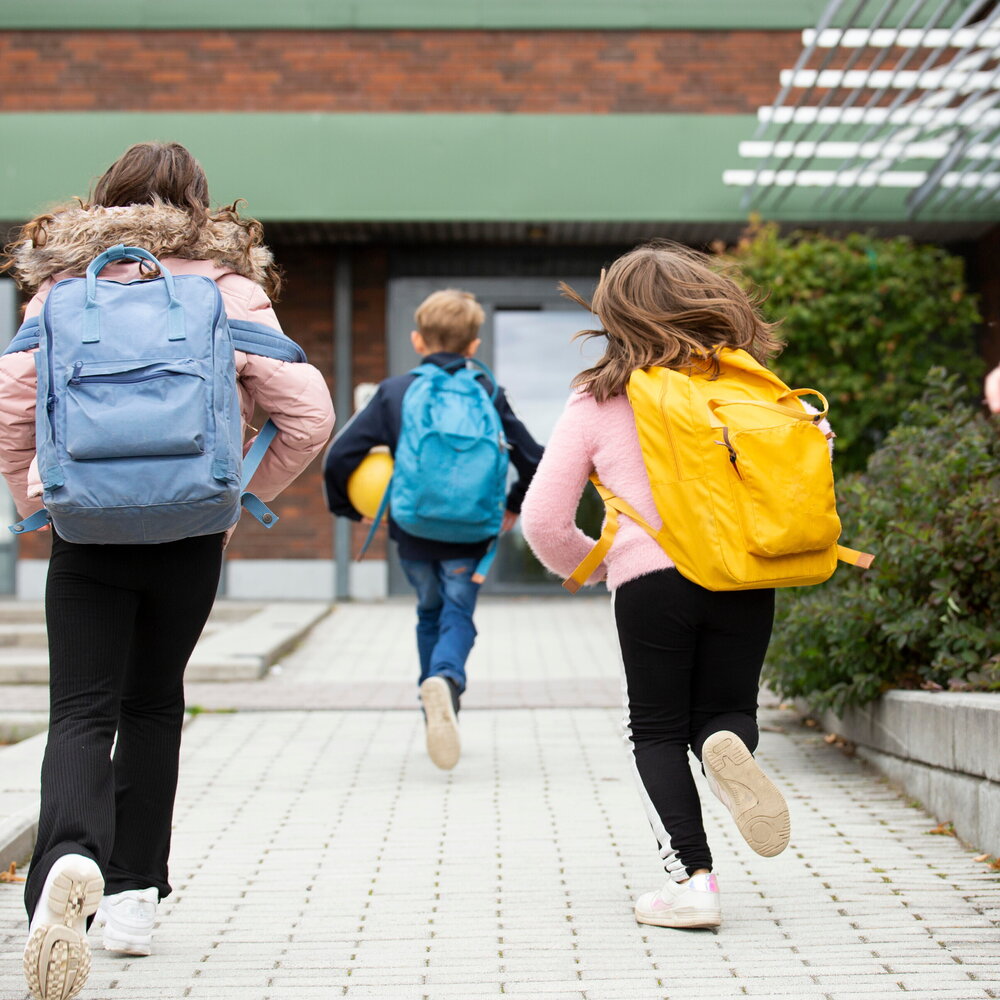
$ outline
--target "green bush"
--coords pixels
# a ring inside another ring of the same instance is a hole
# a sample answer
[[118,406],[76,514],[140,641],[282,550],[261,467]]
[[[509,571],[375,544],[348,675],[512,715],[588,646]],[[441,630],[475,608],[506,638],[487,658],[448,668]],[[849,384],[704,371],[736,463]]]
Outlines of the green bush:
[[938,247],[918,245],[903,237],[881,239],[854,233],[841,239],[801,232],[784,239],[774,224],[754,223],[731,254],[749,280],[769,294],[762,311],[769,321],[783,320],[781,332],[789,344],[773,366],[790,386],[818,388],[831,402],[831,421],[838,435],[836,471],[862,470],[869,455],[895,424],[906,405],[921,395],[927,368],[939,364],[962,376],[971,391],[977,391],[984,367],[976,352],[975,331],[980,319],[974,297],[965,288],[963,260]]
[[782,697],[804,697],[818,709],[864,704],[889,688],[1000,689],[1000,419],[988,417],[966,400],[962,379],[935,368],[927,376],[928,387],[920,401],[910,405],[869,462],[867,472],[844,477],[838,485],[838,504],[845,544],[876,554],[875,564],[866,572],[842,564],[829,582],[816,587],[779,591],[777,619],[765,675]]

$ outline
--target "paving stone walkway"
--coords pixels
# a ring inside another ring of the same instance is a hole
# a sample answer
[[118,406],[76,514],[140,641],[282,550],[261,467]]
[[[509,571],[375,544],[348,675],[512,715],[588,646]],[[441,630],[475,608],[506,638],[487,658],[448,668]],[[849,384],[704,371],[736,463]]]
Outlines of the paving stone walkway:
[[[411,606],[401,603],[339,607],[260,689],[281,692],[282,706],[334,685],[340,698],[358,685],[351,707],[298,710],[255,704],[197,716],[186,729],[172,863],[173,895],[162,904],[153,957],[127,960],[98,950],[84,999],[305,1000],[343,996],[407,1000],[517,996],[551,1000],[722,1000],[743,997],[963,1000],[1000,997],[1000,896],[997,877],[954,838],[929,834],[936,822],[784,709],[766,708],[760,758],[786,793],[792,814],[792,842],[778,859],[759,858],[745,846],[728,815],[700,782],[723,895],[723,926],[717,931],[680,931],[635,925],[631,903],[663,878],[619,735],[619,709],[604,706],[618,683],[613,634],[605,602],[488,601],[480,620],[481,640],[470,666],[473,688],[462,716],[464,755],[454,772],[438,772],[423,753],[422,723],[412,700]],[[0,998],[24,997],[19,960],[24,934],[19,888],[0,884]],[[539,702],[545,707],[473,707],[476,684],[481,704]]]

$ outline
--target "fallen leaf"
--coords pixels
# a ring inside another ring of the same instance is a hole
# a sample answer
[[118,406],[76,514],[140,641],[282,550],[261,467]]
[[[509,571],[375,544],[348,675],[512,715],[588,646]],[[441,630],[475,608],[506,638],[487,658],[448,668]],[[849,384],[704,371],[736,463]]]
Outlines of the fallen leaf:
[[824,736],[824,741],[828,744],[832,744],[836,742],[838,738],[835,733],[829,733]]
[[25,882],[25,877],[19,876],[16,873],[16,864],[12,862],[7,871],[0,872],[0,882],[17,883],[21,883]]
[[976,862],[982,862],[990,860],[990,855],[987,853],[983,853],[974,857],[972,860]]
[[942,822],[937,826],[928,831],[929,834],[934,835],[955,836],[955,831],[951,822]]

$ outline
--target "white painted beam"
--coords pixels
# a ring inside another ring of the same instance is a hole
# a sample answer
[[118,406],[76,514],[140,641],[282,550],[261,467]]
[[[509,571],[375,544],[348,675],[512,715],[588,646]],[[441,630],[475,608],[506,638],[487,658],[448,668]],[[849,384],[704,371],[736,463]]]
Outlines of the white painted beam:
[[884,124],[917,125],[934,128],[942,128],[951,125],[974,125],[980,127],[994,127],[1000,124],[1000,111],[984,111],[978,107],[964,109],[919,107],[915,108],[901,107],[890,113],[888,108],[852,108],[804,106],[796,107],[784,106],[776,108],[768,106],[759,108],[757,113],[758,121],[777,124],[792,123],[799,124]]
[[[783,158],[788,157],[835,159],[886,157],[894,160],[921,159],[939,160],[951,150],[953,143],[946,141],[933,141],[906,143],[891,142],[883,144],[877,141],[862,143],[840,141],[836,142],[790,141],[774,142],[754,140],[741,142],[739,146],[739,156],[752,159],[771,156]],[[989,159],[1000,159],[1000,151],[985,142],[973,146],[964,154],[966,158],[974,160]]]
[[871,72],[864,70],[826,70],[820,71],[805,69],[799,71],[785,70],[780,71],[780,85],[800,88],[809,87],[853,89],[857,88],[898,90],[909,89],[933,90],[950,89],[964,93],[997,87],[997,74],[991,71],[965,72],[943,69],[929,69],[925,71],[908,71],[878,70]]
[[[726,185],[743,187],[754,183],[768,187],[858,187],[903,188],[907,189],[919,187],[927,178],[929,172],[888,170],[880,172],[867,168],[847,170],[838,173],[832,170],[767,170],[737,169],[724,171],[723,178]],[[992,171],[984,173],[973,172],[963,175],[957,172],[946,174],[941,183],[941,187],[970,189],[981,188],[994,189],[1000,186],[1000,172]]]
[[1000,29],[979,30],[974,28],[967,28],[954,31],[950,29],[900,29],[849,29],[845,31],[838,29],[827,29],[819,33],[812,28],[802,31],[803,47],[814,45],[820,48],[860,48],[864,47],[881,48],[897,47],[904,48],[937,48],[941,47],[962,48],[973,45],[985,48],[1000,47]]

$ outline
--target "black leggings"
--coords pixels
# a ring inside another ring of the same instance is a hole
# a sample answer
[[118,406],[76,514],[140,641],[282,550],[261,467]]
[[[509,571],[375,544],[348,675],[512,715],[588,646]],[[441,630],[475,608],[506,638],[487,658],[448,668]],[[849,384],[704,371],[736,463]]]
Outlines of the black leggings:
[[[50,712],[48,740],[42,766],[39,832],[25,888],[25,903],[30,919],[53,861],[68,853],[81,854],[96,859],[105,877],[106,894],[155,886],[162,897],[168,894],[167,865],[184,708],[183,672],[215,600],[222,560],[221,533],[168,543],[148,545],[87,545],[70,543],[54,535],[45,599],[50,661]],[[117,733],[113,762],[110,753]]]
[[680,881],[699,868],[712,869],[712,859],[702,822],[700,802],[688,761],[689,746],[700,760],[703,743],[713,733],[724,729],[736,733],[752,752],[759,742],[756,718],[759,678],[773,623],[774,590],[711,592],[689,581],[673,568],[640,577],[619,587],[613,601],[625,673],[625,725],[649,818],[668,874]]

